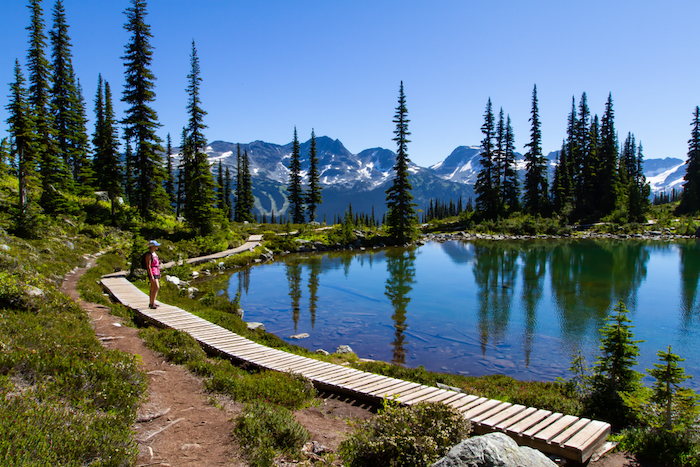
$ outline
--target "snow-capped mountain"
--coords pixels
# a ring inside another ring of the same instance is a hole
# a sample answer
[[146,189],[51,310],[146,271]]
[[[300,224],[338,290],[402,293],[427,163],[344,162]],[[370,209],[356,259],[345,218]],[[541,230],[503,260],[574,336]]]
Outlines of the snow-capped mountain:
[[[323,203],[319,211],[319,221],[324,215],[331,216],[344,212],[352,202],[354,212],[370,213],[372,209],[379,218],[385,212],[385,192],[393,179],[396,154],[391,150],[380,148],[367,149],[357,154],[350,153],[339,140],[323,136],[316,138],[318,164],[323,192]],[[258,214],[284,213],[288,206],[286,187],[289,177],[289,165],[293,144],[280,145],[258,141],[246,144],[237,144],[214,140],[206,149],[211,164],[220,161],[235,172],[237,165],[237,151],[247,152],[254,181],[254,193]],[[462,198],[465,203],[473,194],[473,187],[480,169],[480,146],[460,146],[442,161],[426,169],[411,163],[409,168],[413,189],[414,201],[419,209],[425,209],[431,197],[445,200]],[[644,162],[644,171],[654,193],[682,187],[685,170],[684,161],[674,158],[650,159]],[[309,165],[308,156],[310,140],[300,144],[300,158],[302,169],[302,177],[306,181]],[[554,151],[547,154],[549,180],[553,179],[559,152]],[[522,155],[516,153],[516,163],[520,178],[524,179],[526,165]]]

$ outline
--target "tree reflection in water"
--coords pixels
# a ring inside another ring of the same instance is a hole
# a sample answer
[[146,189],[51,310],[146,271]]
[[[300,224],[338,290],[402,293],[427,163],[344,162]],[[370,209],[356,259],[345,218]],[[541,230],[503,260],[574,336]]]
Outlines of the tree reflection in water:
[[385,287],[385,294],[390,301],[394,310],[392,317],[394,323],[395,333],[394,341],[392,342],[393,352],[392,362],[398,364],[405,364],[407,342],[404,333],[407,328],[406,321],[406,309],[411,299],[408,295],[412,290],[412,286],[415,282],[415,258],[416,260],[415,249],[402,250],[388,250],[386,254],[387,270],[388,276]]
[[301,286],[300,287],[302,267],[299,261],[291,260],[286,263],[286,273],[289,289],[289,296],[291,300],[292,315],[294,324],[294,332],[296,335],[297,331],[300,314]]

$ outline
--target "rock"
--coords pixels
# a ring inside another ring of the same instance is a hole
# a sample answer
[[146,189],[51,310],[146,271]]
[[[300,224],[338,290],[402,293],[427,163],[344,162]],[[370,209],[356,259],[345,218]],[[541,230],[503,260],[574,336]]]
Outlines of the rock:
[[264,332],[265,331],[265,327],[263,323],[257,322],[249,322],[245,324],[247,324],[247,328],[250,330],[255,331],[260,330]]
[[8,245],[4,244],[0,244],[0,251],[9,251],[10,249],[10,247]]
[[335,352],[335,353],[342,354],[353,353],[353,351],[349,345],[342,345],[338,346]]
[[192,271],[191,273],[191,277],[193,278],[197,278],[199,276],[199,272],[195,271]]
[[179,286],[181,284],[181,280],[177,277],[176,276],[166,275],[165,280],[166,278],[166,281],[171,283],[175,285],[175,286]]
[[27,296],[34,297],[43,297],[44,295],[44,291],[34,286],[28,286],[25,292]]
[[301,339],[308,338],[310,334],[306,333],[300,333],[288,337],[291,339]]
[[503,433],[491,433],[485,435],[470,438],[463,441],[451,449],[446,456],[434,463],[432,467],[519,467],[523,466],[534,467],[558,467],[555,463],[539,451],[528,447],[519,447],[516,442]]
[[188,296],[190,299],[194,299],[196,293],[200,290],[194,287],[189,287],[187,290]]
[[463,393],[463,390],[461,388],[449,386],[438,382],[437,385],[437,387],[444,390],[448,390],[460,393]]
[[319,349],[314,353],[327,356],[331,355],[330,354],[330,353],[323,349]]
[[307,453],[315,454],[317,455],[332,451],[328,447],[321,444],[317,441],[312,441],[305,444],[302,448],[302,452]]

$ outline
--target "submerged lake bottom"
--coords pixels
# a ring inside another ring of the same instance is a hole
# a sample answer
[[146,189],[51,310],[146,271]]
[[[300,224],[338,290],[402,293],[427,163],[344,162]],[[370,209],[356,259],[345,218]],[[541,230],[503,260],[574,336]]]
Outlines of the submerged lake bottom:
[[[522,380],[552,381],[559,377],[568,378],[572,356],[580,351],[591,365],[599,354],[600,329],[620,299],[628,308],[635,339],[641,339],[638,372],[658,362],[656,352],[670,347],[686,361],[682,363],[687,373],[696,377],[687,386],[700,389],[700,307],[696,296],[700,271],[700,243],[693,239],[670,242],[625,240],[568,240],[466,241],[430,242],[421,247],[287,256],[273,263],[248,268],[232,274],[224,291],[231,297],[240,292],[245,321],[260,321],[268,330],[289,342],[314,350],[323,349],[332,352],[340,345],[349,345],[358,356],[432,370],[469,375],[504,374]],[[306,332],[310,337],[296,340],[289,337]]]

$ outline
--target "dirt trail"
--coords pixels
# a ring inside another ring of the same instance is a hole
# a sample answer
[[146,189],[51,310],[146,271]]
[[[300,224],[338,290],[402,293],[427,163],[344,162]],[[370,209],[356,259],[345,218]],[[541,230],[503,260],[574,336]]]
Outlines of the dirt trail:
[[[139,449],[136,466],[195,466],[199,467],[218,466],[245,466],[239,447],[231,435],[233,425],[231,421],[242,409],[242,405],[220,397],[215,398],[203,390],[202,380],[194,376],[181,366],[170,364],[159,354],[149,349],[138,336],[138,329],[122,325],[122,319],[111,315],[109,307],[80,300],[77,285],[78,280],[93,263],[95,258],[90,258],[86,266],[66,275],[60,290],[79,304],[91,317],[96,334],[106,348],[124,351],[138,356],[142,362],[142,369],[148,376],[148,397],[140,406],[136,423],[133,428]],[[326,394],[320,407],[315,407],[295,412],[297,419],[306,426],[314,440],[334,450],[338,447],[343,435],[351,429],[345,420],[355,418],[367,418],[371,416],[371,407],[352,401]]]

